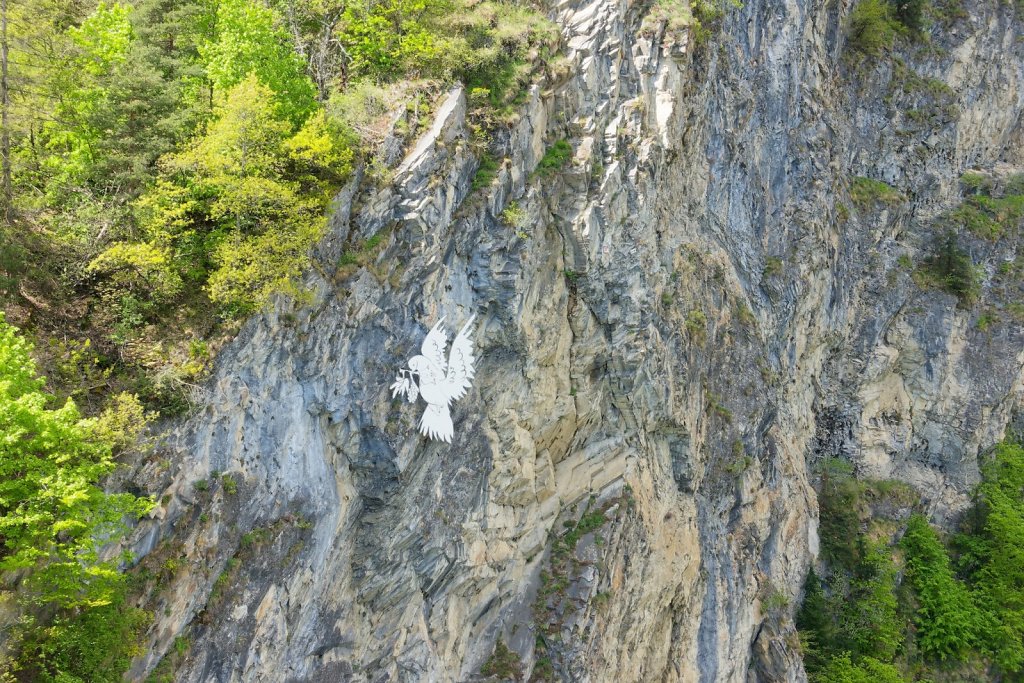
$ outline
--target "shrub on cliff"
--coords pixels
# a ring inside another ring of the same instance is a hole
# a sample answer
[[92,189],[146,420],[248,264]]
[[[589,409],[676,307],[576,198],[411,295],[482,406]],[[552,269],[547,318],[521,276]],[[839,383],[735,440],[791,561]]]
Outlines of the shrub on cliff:
[[851,12],[847,33],[849,46],[854,50],[868,56],[877,56],[891,48],[897,34],[898,24],[894,18],[893,7],[885,0],[860,0]]
[[558,30],[538,13],[513,3],[460,0],[377,0],[370,2],[351,3],[343,13],[338,37],[352,59],[350,67],[353,75],[383,82],[403,77],[436,78],[442,80],[462,80],[470,90],[485,91],[492,105],[500,106],[519,89],[530,69],[527,58],[529,52],[557,39]]
[[962,304],[969,305],[974,302],[980,291],[979,275],[969,254],[959,247],[957,234],[951,230],[939,237],[934,246],[932,255],[925,260],[922,274],[924,278],[919,278],[919,284],[932,284],[958,297]]

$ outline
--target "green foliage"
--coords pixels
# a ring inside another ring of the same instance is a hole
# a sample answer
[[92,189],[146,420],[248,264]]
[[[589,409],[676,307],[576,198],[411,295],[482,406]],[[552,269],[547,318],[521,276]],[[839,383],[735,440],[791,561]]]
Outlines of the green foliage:
[[779,612],[789,606],[789,598],[783,591],[777,588],[772,587],[764,598],[761,603],[762,609],[766,612]]
[[999,316],[990,310],[986,310],[978,316],[975,326],[979,331],[986,332],[994,325],[998,323],[1000,319]]
[[914,33],[918,33],[922,31],[926,28],[926,13],[929,8],[928,0],[893,0],[894,17],[908,30]]
[[23,647],[20,658],[22,670],[40,681],[58,683],[120,683],[133,657],[144,653],[141,638],[151,618],[148,613],[128,604],[123,595],[119,594],[108,604],[72,610],[61,610],[48,626],[32,633]]
[[893,15],[892,6],[885,0],[859,0],[850,14],[847,34],[848,44],[852,49],[867,57],[876,57],[892,48],[898,30],[898,24]]
[[670,33],[679,32],[700,23],[694,18],[689,0],[655,0],[644,20],[642,29],[646,32],[651,32],[658,26],[664,24],[666,31]]
[[0,552],[0,571],[27,570],[30,593],[35,601],[70,607],[108,604],[117,593],[122,578],[117,569],[117,559],[103,560],[100,555],[101,548],[127,531],[125,519],[138,518],[152,507],[151,501],[128,494],[106,494],[99,485],[100,480],[115,469],[114,448],[124,442],[117,432],[121,421],[112,408],[107,418],[83,419],[71,399],[56,409],[47,408],[49,401],[30,355],[31,346],[0,318],[0,510],[0,532],[3,542]]
[[372,75],[380,79],[393,79],[404,73],[418,70],[422,75],[443,70],[445,58],[451,47],[438,26],[455,8],[453,0],[380,0],[374,2],[354,3],[346,9],[342,25],[341,39],[353,60],[353,69],[356,73]]
[[942,659],[963,659],[977,642],[976,632],[979,626],[979,616],[967,589],[953,574],[947,552],[936,533],[923,516],[916,514],[910,518],[901,545],[906,554],[905,575],[917,598],[917,607],[914,620],[917,627],[916,644],[926,656]]
[[839,618],[837,641],[841,648],[849,651],[856,656],[871,656],[884,661],[892,661],[902,641],[904,625],[897,615],[898,605],[895,590],[897,572],[888,548],[884,544],[862,542],[864,547],[850,583],[848,600]]
[[963,188],[966,194],[990,194],[992,189],[992,181],[991,177],[983,173],[968,171],[961,176],[960,181]]
[[685,323],[686,331],[691,337],[702,338],[706,334],[708,321],[706,315],[702,309],[696,308],[690,311],[687,315]]
[[517,202],[514,201],[509,203],[501,213],[501,219],[504,224],[510,227],[517,228],[523,227],[527,218],[527,214],[525,210],[519,206]]
[[849,653],[843,653],[832,658],[817,675],[813,677],[814,683],[905,683],[906,679],[901,674],[898,668],[890,664],[884,663],[870,656],[863,657],[853,662]]
[[[721,402],[721,397],[716,394],[709,392],[707,396],[708,404],[708,409],[727,423],[731,422],[733,415],[731,410]],[[744,469],[751,463],[747,462],[742,465]]]
[[485,153],[481,156],[478,168],[472,180],[471,191],[476,191],[490,186],[496,178],[501,166],[501,162],[490,155]]
[[958,297],[962,304],[969,305],[977,298],[980,290],[979,274],[967,252],[960,248],[956,233],[950,230],[937,240],[932,255],[925,260],[923,266],[923,274],[929,277],[919,280],[924,284],[933,284]]
[[225,493],[233,496],[237,494],[238,486],[236,479],[231,474],[223,474],[221,477],[222,485]]
[[90,262],[86,271],[106,276],[105,287],[123,302],[129,298],[141,297],[161,303],[170,301],[181,292],[183,285],[182,277],[172,266],[173,256],[167,248],[158,244],[138,243],[116,243]]
[[804,647],[805,664],[813,680],[844,680],[843,676],[859,676],[876,661],[884,664],[893,661],[900,649],[906,623],[899,613],[896,591],[898,573],[890,549],[884,541],[871,540],[862,530],[862,517],[869,514],[869,500],[891,500],[901,505],[908,502],[903,489],[887,482],[859,482],[853,476],[851,466],[843,460],[831,459],[822,463],[819,501],[821,556],[830,568],[829,581],[824,585],[813,571],[809,573],[804,585],[804,601],[796,617]]
[[958,227],[964,227],[974,234],[985,239],[995,240],[1017,231],[1024,216],[1024,184],[1012,176],[1008,180],[1001,192],[997,192],[994,179],[982,173],[966,173],[961,179],[961,183],[967,195],[962,204],[947,214],[944,218]]
[[367,76],[378,81],[388,81],[402,76],[462,80],[473,95],[474,103],[486,102],[489,106],[502,107],[520,92],[531,70],[526,58],[530,49],[556,42],[558,34],[557,29],[536,12],[514,3],[461,0],[377,0],[366,3],[351,3],[344,12],[340,28],[340,39],[352,61],[350,69],[357,76]]
[[519,656],[514,652],[510,650],[503,640],[499,639],[496,643],[494,651],[489,659],[485,662],[480,671],[483,676],[496,678],[500,680],[520,680],[522,676],[522,666]]
[[955,538],[954,547],[959,553],[958,563],[974,593],[975,602],[982,611],[981,638],[994,663],[1005,672],[1019,672],[1024,670],[1024,447],[1014,441],[1005,441],[997,446],[983,471],[983,480],[976,493],[976,503],[964,533]]
[[847,33],[849,46],[863,57],[877,57],[886,53],[891,49],[898,36],[920,37],[927,27],[927,15],[930,9],[929,0],[860,0],[854,7],[850,15]]
[[[243,314],[262,306],[274,292],[289,291],[307,263],[307,251],[321,236],[327,224],[322,210],[331,191],[352,171],[353,139],[343,125],[317,112],[292,136],[289,121],[282,119],[269,89],[252,74],[230,89],[206,133],[182,152],[166,157],[164,178],[137,203],[137,214],[149,237],[147,244],[114,244],[89,266],[98,270],[116,263],[123,252],[144,254],[152,265],[149,290],[113,279],[109,284],[118,295],[145,293],[161,303],[155,292],[174,293],[174,287],[153,288],[152,283],[206,280],[209,297],[231,314]],[[126,269],[136,279],[140,268]]]
[[45,157],[46,170],[53,175],[58,186],[72,185],[85,179],[98,160],[96,144],[104,133],[96,124],[107,104],[107,84],[116,68],[125,61],[132,38],[132,29],[129,19],[129,8],[118,3],[108,4],[102,1],[80,26],[69,29],[67,33],[70,54],[55,78],[62,91],[60,103],[55,110],[56,119],[44,124],[42,132],[48,148],[62,152]]
[[813,567],[809,571],[804,584],[804,598],[795,617],[795,623],[802,637],[805,667],[810,671],[820,670],[827,662],[828,652],[834,649],[835,635],[835,623],[833,617],[834,610],[823,591],[821,582]]
[[663,0],[655,0],[644,20],[642,30],[649,34],[662,25],[669,35],[689,31],[697,45],[706,45],[710,39],[713,30],[718,26],[728,7],[741,7],[742,3],[733,0]]
[[783,270],[783,263],[781,259],[777,257],[767,257],[765,260],[765,265],[763,271],[763,275],[766,277],[772,277],[781,274]]
[[560,170],[571,160],[573,153],[572,147],[567,140],[561,139],[553,144],[545,153],[537,165],[536,172],[540,177],[547,177]]
[[[844,552],[833,552],[829,561],[830,577],[824,585],[812,571],[806,579],[803,604],[796,619],[804,647],[804,661],[812,681],[903,680],[900,669],[920,680],[976,680],[978,664],[995,669],[990,675],[1000,680],[1016,680],[1024,666],[1024,494],[1024,447],[1009,439],[998,445],[983,470],[983,479],[961,533],[952,540],[953,558],[922,514],[911,515],[898,546],[903,555],[904,590],[897,586],[897,575],[890,549],[884,541],[871,541],[843,517],[836,523],[836,515],[845,506],[866,512],[855,490],[871,496],[881,493],[878,482],[844,484],[845,495],[821,506],[822,549],[839,546]],[[830,480],[853,480],[842,468],[826,467],[823,486]],[[848,533],[855,540],[850,544],[839,544],[835,534]],[[910,499],[893,490],[903,505]]]
[[851,198],[856,206],[862,209],[866,209],[881,204],[895,205],[904,200],[903,195],[884,182],[860,176],[853,178],[850,190]]
[[821,486],[818,498],[819,510],[819,531],[822,558],[830,564],[851,570],[859,560],[861,549],[857,540],[861,533],[861,504],[859,483],[852,477],[852,470],[844,460],[828,460],[824,465],[821,477]]
[[200,46],[200,53],[206,64],[207,74],[218,94],[225,96],[236,86],[252,76],[271,91],[273,100],[281,116],[297,128],[316,108],[316,93],[312,82],[305,73],[305,65],[302,59],[294,50],[290,37],[270,8],[251,0],[218,0],[215,36],[212,40]]

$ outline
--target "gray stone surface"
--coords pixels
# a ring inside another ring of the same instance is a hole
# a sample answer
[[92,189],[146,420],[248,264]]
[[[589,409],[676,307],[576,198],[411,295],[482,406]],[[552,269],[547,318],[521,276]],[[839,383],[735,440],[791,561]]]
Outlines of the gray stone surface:
[[[993,269],[1016,255],[1017,241],[969,242],[972,255],[987,266],[982,305],[959,310],[952,296],[916,287],[898,257],[921,258],[929,249],[931,219],[958,202],[958,177],[967,169],[1021,160],[1022,60],[1019,22],[1005,4],[979,3],[928,52],[901,53],[909,67],[952,87],[951,104],[892,88],[892,60],[855,68],[841,58],[847,2],[753,0],[729,12],[710,45],[695,50],[692,36],[643,25],[645,2],[565,0],[553,5],[571,67],[532,89],[516,123],[496,136],[493,149],[506,160],[492,188],[469,195],[477,159],[467,135],[465,95],[456,89],[438,103],[436,125],[406,153],[389,188],[342,195],[309,286],[316,295],[308,307],[281,301],[273,311],[250,320],[218,360],[202,409],[172,429],[169,502],[138,530],[139,554],[175,542],[188,563],[161,592],[149,653],[132,670],[141,678],[184,632],[193,643],[175,675],[179,681],[472,681],[500,636],[522,656],[526,672],[536,664],[533,602],[555,538],[593,503],[612,506],[603,527],[578,545],[565,599],[559,603],[554,669],[566,681],[805,681],[790,618],[762,614],[760,599],[775,589],[795,600],[817,548],[816,503],[809,475],[817,459],[843,454],[866,476],[903,478],[919,490],[939,522],[961,510],[978,475],[977,452],[1001,438],[1021,398],[1024,332],[1010,315],[983,333],[975,324],[983,306],[1002,307]],[[457,434],[451,446],[424,440],[415,431],[419,408],[389,397],[394,372],[441,314],[455,325],[477,313],[478,376],[470,393],[453,408]],[[856,174],[887,180],[910,200],[888,209],[855,211],[845,188]],[[335,272],[347,240],[382,232],[385,247],[369,268]],[[563,137],[574,147],[572,164],[547,178],[531,175],[546,148]],[[195,495],[194,482],[227,471],[241,483],[238,494]],[[951,105],[932,125],[917,126],[905,111]],[[514,200],[529,218],[518,228],[505,224],[500,213]],[[242,545],[245,533],[268,528],[256,544]]]

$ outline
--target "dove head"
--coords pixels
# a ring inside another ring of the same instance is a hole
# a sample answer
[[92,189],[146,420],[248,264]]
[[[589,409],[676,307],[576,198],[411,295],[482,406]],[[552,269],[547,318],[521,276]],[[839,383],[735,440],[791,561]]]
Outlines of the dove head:
[[415,375],[422,376],[423,373],[428,371],[430,367],[430,361],[424,356],[418,355],[409,360],[409,368]]

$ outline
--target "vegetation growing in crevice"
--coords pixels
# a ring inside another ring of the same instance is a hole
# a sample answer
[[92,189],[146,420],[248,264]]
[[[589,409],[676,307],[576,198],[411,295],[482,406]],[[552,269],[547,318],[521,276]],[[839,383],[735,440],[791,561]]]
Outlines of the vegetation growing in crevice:
[[900,26],[895,18],[892,5],[886,0],[859,0],[850,13],[847,34],[848,47],[865,56],[876,57],[891,48]]
[[1024,216],[1024,175],[1011,176],[998,185],[992,177],[977,173],[967,173],[960,179],[966,195],[962,203],[944,216],[944,220],[957,227],[966,229],[976,236],[990,240],[997,240],[1004,237],[1017,234]]
[[483,676],[502,681],[522,681],[522,664],[518,655],[509,648],[501,638],[495,644],[495,650],[482,667],[480,672]]
[[729,7],[737,8],[742,5],[738,0],[678,0],[654,0],[643,22],[642,30],[646,33],[650,33],[660,26],[664,26],[665,32],[671,35],[689,31],[697,45],[706,45],[719,26],[722,18]]
[[927,0],[859,0],[849,15],[847,27],[847,45],[853,52],[861,57],[877,57],[887,53],[893,46],[898,36],[916,37],[921,35],[926,27],[929,8]]
[[888,184],[878,180],[858,176],[853,179],[850,189],[850,196],[856,206],[862,210],[872,208],[879,205],[895,205],[904,200],[904,196]]
[[930,133],[950,122],[959,118],[960,110],[957,104],[957,94],[947,83],[936,78],[923,76],[919,74],[901,58],[893,56],[889,91],[884,100],[893,117],[902,115],[904,124],[898,133],[902,135],[911,135],[917,133]]
[[[622,506],[629,508],[634,504],[631,492],[627,485],[622,496],[598,506],[596,498],[592,496],[585,502],[579,521],[565,520],[563,530],[551,530],[551,549],[546,568],[541,570],[540,581],[532,611],[537,630],[535,655],[536,660],[530,680],[538,683],[557,680],[555,665],[559,658],[562,620],[566,610],[580,607],[568,593],[571,582],[578,576],[581,562],[576,555],[580,541],[589,534],[594,534],[594,544],[600,548],[606,542],[600,531],[616,516],[622,514]],[[592,602],[598,609],[607,603],[610,595],[597,593]]]
[[559,139],[552,146],[548,148],[540,161],[539,160],[535,173],[544,179],[548,177],[565,167],[572,157],[573,152],[572,147],[566,139]]
[[980,275],[969,254],[959,246],[957,234],[953,230],[949,230],[935,240],[931,253],[923,262],[922,266],[914,273],[916,282],[922,286],[934,286],[956,296],[962,305],[972,305],[980,293]]

